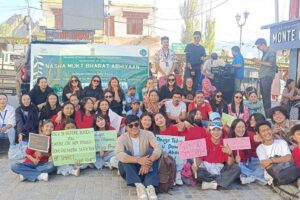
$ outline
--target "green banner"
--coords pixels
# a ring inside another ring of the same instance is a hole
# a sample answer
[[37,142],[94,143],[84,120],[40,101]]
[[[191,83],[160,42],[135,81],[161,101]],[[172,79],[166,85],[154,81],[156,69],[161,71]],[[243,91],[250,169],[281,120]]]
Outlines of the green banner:
[[51,148],[52,158],[55,166],[60,166],[62,165],[73,164],[94,163],[96,160],[95,142],[95,138],[94,129],[72,129],[74,130],[53,131],[51,135]]
[[97,131],[96,130],[95,135],[96,151],[114,151],[115,149],[117,137],[117,131],[113,130],[110,131]]
[[180,43],[172,43],[171,48],[174,52],[176,54],[185,54],[184,49],[185,51],[186,44]]

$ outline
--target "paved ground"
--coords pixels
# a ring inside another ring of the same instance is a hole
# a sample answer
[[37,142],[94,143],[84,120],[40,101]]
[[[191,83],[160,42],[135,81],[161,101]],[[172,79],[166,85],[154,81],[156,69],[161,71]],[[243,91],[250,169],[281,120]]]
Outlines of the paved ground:
[[[107,169],[99,171],[92,169],[83,170],[80,177],[64,177],[60,175],[51,175],[49,182],[38,182],[34,183],[26,182],[20,182],[19,177],[10,171],[10,162],[5,155],[0,154],[0,200],[30,200],[34,199],[51,200],[117,200],[136,200],[136,193],[135,188],[126,186],[125,182],[117,174],[116,170],[111,171]],[[282,199],[268,187],[257,185],[259,184],[254,184],[243,186],[236,184],[232,190],[213,191],[209,190],[204,191],[200,189],[200,186],[194,187],[188,187],[184,186],[180,187],[176,187],[167,194],[158,195],[160,200],[169,200],[173,199],[180,200],[187,199],[196,200],[203,199],[207,200],[211,199],[234,200],[277,200]]]

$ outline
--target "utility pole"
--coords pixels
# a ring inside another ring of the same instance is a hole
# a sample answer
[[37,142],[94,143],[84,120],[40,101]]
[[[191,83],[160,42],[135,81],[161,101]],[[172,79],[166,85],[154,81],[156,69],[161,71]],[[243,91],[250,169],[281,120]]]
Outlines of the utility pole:
[[275,23],[279,23],[279,4],[278,0],[275,0]]
[[32,38],[32,29],[31,22],[30,7],[29,0],[25,0],[27,1],[27,16],[25,18],[25,23],[27,24],[28,32],[28,41],[30,45]]

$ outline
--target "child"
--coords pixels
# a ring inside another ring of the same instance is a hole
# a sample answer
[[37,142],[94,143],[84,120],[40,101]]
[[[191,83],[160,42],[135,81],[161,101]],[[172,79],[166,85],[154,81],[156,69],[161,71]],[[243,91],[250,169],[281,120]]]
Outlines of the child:
[[[118,168],[118,161],[117,161],[115,156],[114,151],[101,151],[98,153],[96,153],[96,162],[94,165],[97,169],[101,169],[105,166],[109,167],[111,170],[114,166],[114,168]],[[116,130],[110,126],[110,120],[108,116],[107,115],[103,115],[100,113],[101,114],[97,114],[95,119],[94,120],[94,129],[95,131],[99,131]]]
[[128,111],[126,115],[128,116],[129,115],[135,115],[139,117],[140,118],[142,114],[141,110],[140,109],[140,101],[138,99],[134,99],[131,104],[131,110]]
[[133,85],[129,85],[127,93],[125,98],[126,100],[125,110],[126,112],[130,110],[131,105],[134,100],[139,99],[139,96],[136,90],[136,89],[135,85],[131,84]]
[[195,163],[194,163],[192,168],[194,173],[197,173],[197,181],[202,183],[202,189],[217,189],[217,185],[227,189],[229,185],[234,182],[235,179],[239,177],[240,173],[240,169],[234,162],[233,154],[231,149],[227,146],[223,146],[222,133],[222,124],[218,121],[212,121],[212,122],[209,128],[210,130],[210,135],[206,139],[207,156],[201,158],[197,158]]
[[291,136],[294,141],[296,141],[297,145],[294,149],[292,153],[292,157],[294,162],[296,166],[300,167],[300,124],[296,124],[298,125],[293,126],[291,130]]
[[[11,169],[14,173],[19,174],[20,178],[20,182],[21,181],[27,180],[33,182],[37,180],[42,181],[48,181],[48,173],[54,172],[56,169],[53,164],[53,163],[49,161],[50,152],[48,153],[44,153],[27,148],[26,151],[27,156],[23,163],[16,163],[12,164]],[[54,126],[51,120],[45,120],[41,122],[40,134],[43,135],[50,136]]]
[[[75,165],[65,165],[57,167],[57,174],[62,174],[64,176],[73,175],[77,177],[80,175],[80,167],[79,167]],[[77,129],[76,125],[73,119],[72,118],[68,118],[65,122],[63,128],[63,130],[76,129]]]

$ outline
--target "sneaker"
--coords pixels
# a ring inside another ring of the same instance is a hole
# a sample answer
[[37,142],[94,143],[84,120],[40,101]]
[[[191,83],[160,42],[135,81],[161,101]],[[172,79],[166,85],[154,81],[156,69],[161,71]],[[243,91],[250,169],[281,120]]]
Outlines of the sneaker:
[[19,178],[22,183],[25,179],[25,177],[24,176],[20,174],[19,177]]
[[136,185],[136,188],[138,200],[148,200],[147,194],[145,188],[143,184],[139,183]]
[[158,200],[155,190],[155,189],[152,185],[148,185],[150,186],[147,186],[146,190],[147,194],[149,200]]
[[39,182],[40,181],[44,181],[47,182],[48,180],[48,173],[41,173],[38,177]]
[[251,177],[247,177],[241,176],[240,178],[241,182],[243,185],[246,184],[251,184],[249,183],[255,182],[256,178],[255,180],[255,177],[249,176]]
[[111,161],[109,161],[111,166],[114,168],[118,169],[118,164],[119,162],[115,156],[114,156],[109,160]]
[[110,162],[105,162],[104,165],[104,167],[106,167],[110,169],[111,171],[113,169],[112,164],[111,166]]
[[92,169],[94,168],[94,164],[88,164],[88,167]]
[[120,172],[121,171],[117,170],[117,175],[120,176]]
[[176,172],[176,180],[175,181],[176,185],[183,185],[183,182],[181,177],[181,173],[180,172]]
[[203,190],[212,189],[216,190],[217,188],[217,182],[216,181],[206,182],[203,181],[202,184],[202,188]]
[[71,172],[71,174],[77,177],[80,175],[80,168],[75,168],[77,169],[73,169]]

